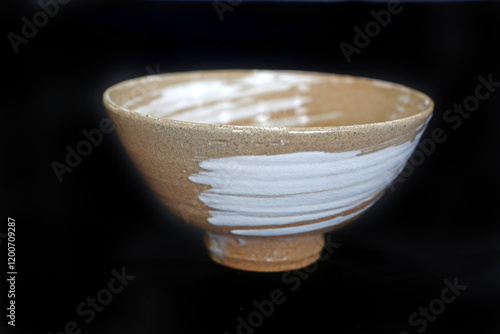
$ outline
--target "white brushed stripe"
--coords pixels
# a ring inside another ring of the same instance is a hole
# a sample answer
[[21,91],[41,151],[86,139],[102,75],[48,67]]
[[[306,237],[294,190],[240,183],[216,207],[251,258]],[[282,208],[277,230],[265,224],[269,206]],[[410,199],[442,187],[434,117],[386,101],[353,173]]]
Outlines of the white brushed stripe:
[[361,184],[343,189],[312,193],[307,193],[292,195],[287,195],[276,197],[259,197],[231,196],[203,193],[198,198],[210,207],[218,210],[242,213],[255,213],[255,215],[272,216],[278,216],[311,212],[326,210],[336,207],[336,202],[345,201],[357,202],[358,200],[366,198],[369,194],[373,196],[384,188],[388,184],[388,180],[383,180],[372,187],[366,184]]
[[[201,171],[188,177],[193,182],[212,187],[199,195],[200,200],[214,210],[210,211],[211,217],[207,220],[210,224],[218,226],[246,227],[276,225],[284,225],[301,222],[306,223],[298,227],[309,226],[308,231],[342,222],[349,217],[340,216],[327,221],[308,225],[307,221],[330,217],[351,210],[361,204],[369,201],[386,188],[405,166],[407,160],[411,155],[422,133],[419,133],[413,141],[387,147],[377,151],[365,153],[359,150],[336,153],[322,152],[301,152],[286,154],[263,156],[237,156],[204,160],[200,163]],[[277,228],[243,230],[236,229],[232,232],[247,235],[266,235],[264,231],[271,231]],[[288,231],[296,231],[290,227],[280,227],[281,232],[268,232],[274,235],[288,234]]]
[[[136,112],[158,117],[168,116],[170,119],[203,123],[229,123],[251,117],[256,117],[283,110],[295,110],[300,114],[306,110],[304,106],[311,98],[303,95],[290,96],[286,98],[262,99],[262,96],[269,94],[288,91],[294,87],[303,92],[309,91],[309,85],[324,82],[325,79],[305,74],[281,73],[275,73],[267,71],[253,71],[246,75],[233,79],[202,79],[170,85],[151,92],[149,96],[157,96],[147,104],[138,106],[132,109]],[[129,100],[130,105],[139,102],[135,100]],[[295,124],[289,120],[290,126]],[[263,121],[268,117],[264,116]]]
[[377,193],[364,197],[360,197],[358,201],[352,201],[344,200],[342,204],[339,200],[336,207],[331,208],[331,205],[328,206],[332,209],[318,211],[294,213],[292,212],[287,212],[291,215],[284,215],[274,216],[270,215],[254,214],[245,212],[227,211],[210,211],[211,216],[207,221],[213,225],[222,226],[255,226],[278,225],[292,224],[297,222],[314,220],[337,215],[357,207],[361,203],[365,202],[373,198]]
[[354,213],[348,215],[336,217],[330,220],[322,222],[298,226],[277,228],[259,229],[232,230],[232,234],[251,236],[277,236],[294,234],[310,232],[316,230],[325,228],[340,224],[353,218],[365,211],[370,207],[374,203],[368,205],[362,209]]
[[[246,195],[263,195],[270,196],[296,194],[303,193],[306,188],[308,192],[316,192],[349,187],[358,183],[376,181],[382,176],[392,179],[393,175],[399,173],[401,166],[405,164],[411,153],[412,147],[411,142],[410,145],[401,145],[404,150],[392,149],[398,153],[384,152],[388,155],[380,154],[374,157],[369,155],[355,156],[356,152],[349,152],[350,156],[346,155],[346,159],[340,163],[336,161],[321,163],[309,163],[305,165],[300,164],[289,166],[282,164],[275,166],[268,166],[263,170],[263,164],[256,160],[252,165],[248,164],[238,163],[196,174],[189,177],[190,180],[196,183],[206,184],[212,186],[211,193]],[[312,162],[318,160],[314,158],[320,156],[325,152],[310,152],[315,154],[310,157]],[[305,173],[303,169],[312,169]]]
[[216,110],[210,106],[207,109],[211,110],[208,113],[204,108],[200,108],[183,113],[178,117],[172,117],[174,118],[178,118],[182,115],[182,119],[202,123],[227,123],[248,118],[253,117],[259,114],[271,113],[300,107],[312,99],[308,97],[292,97],[288,98],[268,100],[263,102],[248,103],[242,106],[236,106],[232,108],[228,107],[220,108]]

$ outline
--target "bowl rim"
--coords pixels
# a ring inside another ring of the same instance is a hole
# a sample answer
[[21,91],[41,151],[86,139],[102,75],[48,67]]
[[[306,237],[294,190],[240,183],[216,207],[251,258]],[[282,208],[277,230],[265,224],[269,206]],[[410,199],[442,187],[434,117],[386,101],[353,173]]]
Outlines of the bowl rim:
[[[401,123],[405,123],[412,120],[421,118],[426,119],[431,117],[434,109],[434,102],[432,98],[426,94],[418,90],[405,85],[385,80],[367,77],[316,71],[292,70],[264,69],[216,69],[214,70],[200,70],[169,72],[135,77],[118,82],[110,86],[104,91],[102,96],[104,105],[107,109],[122,116],[129,118],[133,118],[148,122],[158,123],[169,126],[185,127],[210,130],[213,131],[214,129],[225,130],[232,132],[246,132],[250,131],[298,133],[313,133],[345,131],[357,131],[368,128],[393,126]],[[125,107],[118,105],[110,96],[113,91],[118,90],[142,80],[150,80],[154,77],[166,77],[180,75],[194,75],[202,73],[245,72],[253,72],[258,71],[315,75],[333,76],[345,80],[368,83],[368,82],[391,86],[391,89],[399,87],[411,94],[420,98],[424,101],[429,101],[426,108],[412,115],[392,120],[373,122],[342,125],[324,126],[279,126],[237,125],[218,123],[203,123],[170,119],[165,117],[158,117],[146,114],[139,113]]]

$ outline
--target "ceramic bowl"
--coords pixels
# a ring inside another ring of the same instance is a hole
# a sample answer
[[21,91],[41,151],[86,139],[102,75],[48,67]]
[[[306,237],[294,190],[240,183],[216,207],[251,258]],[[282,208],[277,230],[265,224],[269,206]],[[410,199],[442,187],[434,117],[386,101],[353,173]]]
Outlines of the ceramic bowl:
[[168,208],[186,222],[205,230],[205,242],[212,260],[227,266],[252,271],[283,271],[307,266],[318,259],[324,244],[324,233],[334,230],[358,217],[374,204],[395,177],[401,172],[416,146],[432,114],[433,102],[427,95],[402,85],[372,79],[314,72],[255,70],[222,70],[175,73],[147,76],[118,83],[104,92],[104,103],[125,148],[151,188]]

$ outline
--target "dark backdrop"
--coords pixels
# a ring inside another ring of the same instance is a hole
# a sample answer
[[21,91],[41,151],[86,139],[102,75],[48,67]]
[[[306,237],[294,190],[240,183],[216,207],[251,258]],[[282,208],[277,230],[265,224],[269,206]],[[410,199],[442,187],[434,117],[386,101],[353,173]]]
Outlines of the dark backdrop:
[[[347,60],[339,46],[343,42],[355,46],[356,26],[363,31],[375,13],[388,8],[386,3],[235,3],[220,16],[211,2],[107,1],[60,0],[63,4],[46,8],[54,15],[36,14],[43,9],[37,1],[2,2],[3,61],[2,110],[2,206],[0,230],[2,327],[15,333],[85,333],[290,333],[306,330],[311,333],[456,333],[498,333],[500,309],[499,146],[500,86],[464,116],[451,112],[448,123],[444,115],[454,104],[473,103],[480,76],[499,83],[500,6],[496,3],[402,3],[402,12],[392,15],[390,24],[372,32],[372,38]],[[229,269],[211,262],[204,249],[201,232],[187,226],[167,212],[144,183],[119,142],[116,132],[105,134],[101,143],[59,182],[51,164],[65,161],[68,146],[73,148],[107,116],[101,101],[102,91],[118,81],[152,73],[224,68],[297,69],[367,76],[401,83],[426,92],[435,100],[435,114],[423,138],[430,140],[433,129],[442,129],[448,139],[416,154],[404,180],[394,185],[375,206],[357,221],[327,236],[337,247],[317,268],[290,273],[251,273]],[[16,220],[16,327],[7,326],[7,224],[8,216]],[[22,37],[24,26],[36,16],[38,31],[25,27],[26,39],[14,51],[11,32]],[[266,302],[276,288],[284,294],[285,302],[271,306]],[[123,290],[114,275],[125,275]],[[93,312],[90,304],[97,295],[100,299]]]

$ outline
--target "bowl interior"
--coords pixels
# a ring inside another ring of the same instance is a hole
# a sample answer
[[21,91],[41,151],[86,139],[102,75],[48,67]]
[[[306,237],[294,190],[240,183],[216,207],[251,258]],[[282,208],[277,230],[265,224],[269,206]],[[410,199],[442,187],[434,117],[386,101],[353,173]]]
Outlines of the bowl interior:
[[131,80],[117,85],[109,91],[109,98],[116,106],[130,111],[160,118],[199,123],[241,125],[267,127],[319,127],[373,123],[393,120],[408,117],[419,113],[429,108],[431,101],[426,95],[405,86],[378,80],[331,74],[293,71],[239,70],[211,71],[189,72],[149,76]]

